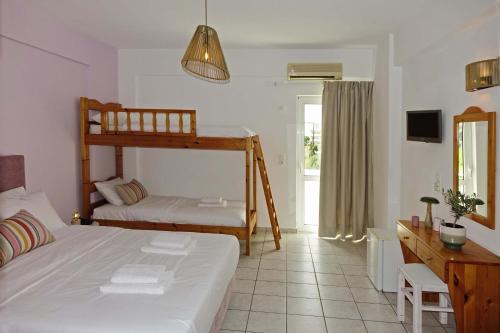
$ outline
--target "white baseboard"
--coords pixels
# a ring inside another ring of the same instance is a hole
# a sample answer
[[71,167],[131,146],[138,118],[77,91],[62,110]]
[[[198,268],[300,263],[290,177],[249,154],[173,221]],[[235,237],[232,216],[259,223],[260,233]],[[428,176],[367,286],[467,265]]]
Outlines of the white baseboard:
[[[297,233],[298,231],[298,229],[296,228],[280,228],[281,232],[284,233]],[[271,227],[257,227],[257,233],[259,232],[268,231],[272,231]]]

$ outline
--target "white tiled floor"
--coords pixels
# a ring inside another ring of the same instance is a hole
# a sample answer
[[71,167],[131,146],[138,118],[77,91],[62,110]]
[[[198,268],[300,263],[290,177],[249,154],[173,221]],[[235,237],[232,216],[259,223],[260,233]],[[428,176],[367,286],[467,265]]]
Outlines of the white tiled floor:
[[[274,249],[274,242],[271,232],[261,232],[253,237],[252,256],[241,255],[237,271],[234,289],[221,333],[249,332],[256,333],[339,333],[412,332],[411,319],[411,303],[406,305],[407,319],[403,326],[396,317],[396,294],[376,292],[366,274],[366,244],[320,239],[312,234],[302,233],[283,234],[281,242],[282,248],[279,252]],[[453,317],[451,315],[448,326],[439,325],[437,314],[423,313],[424,333],[454,333]]]

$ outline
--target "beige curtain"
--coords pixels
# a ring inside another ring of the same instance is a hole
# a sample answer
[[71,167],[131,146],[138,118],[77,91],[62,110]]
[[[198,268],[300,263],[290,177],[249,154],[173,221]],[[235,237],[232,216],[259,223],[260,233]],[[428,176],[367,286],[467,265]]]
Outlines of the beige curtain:
[[373,226],[372,158],[372,100],[373,82],[356,82],[335,81],[325,82],[322,100],[323,109],[321,151],[320,205],[319,222],[319,237],[345,237],[351,235],[353,240],[361,239],[366,233],[366,228]]

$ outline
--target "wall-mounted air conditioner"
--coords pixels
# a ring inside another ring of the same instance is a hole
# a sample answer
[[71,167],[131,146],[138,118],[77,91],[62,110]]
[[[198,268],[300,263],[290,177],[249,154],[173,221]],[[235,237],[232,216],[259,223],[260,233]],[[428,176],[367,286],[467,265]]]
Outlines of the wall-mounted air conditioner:
[[342,80],[342,63],[289,63],[287,67],[288,76],[288,80]]

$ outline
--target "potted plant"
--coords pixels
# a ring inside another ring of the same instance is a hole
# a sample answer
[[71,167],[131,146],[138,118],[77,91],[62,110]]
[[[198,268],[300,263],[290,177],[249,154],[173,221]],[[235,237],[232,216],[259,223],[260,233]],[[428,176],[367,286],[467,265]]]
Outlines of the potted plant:
[[426,203],[427,205],[427,211],[426,216],[424,222],[424,226],[427,232],[428,231],[432,231],[432,205],[435,204],[439,204],[439,200],[435,198],[431,197],[424,197],[420,198],[420,201]]
[[459,249],[466,243],[466,230],[464,226],[457,224],[458,220],[463,216],[471,213],[476,210],[476,206],[484,204],[482,200],[478,198],[476,194],[469,195],[449,189],[445,192],[443,188],[443,195],[445,203],[449,205],[454,219],[454,223],[445,223],[441,224],[440,234],[440,238],[445,247],[452,249]]
[[478,198],[476,198],[474,203],[473,210],[474,213],[477,213],[477,206],[480,205],[484,205],[484,201]]

